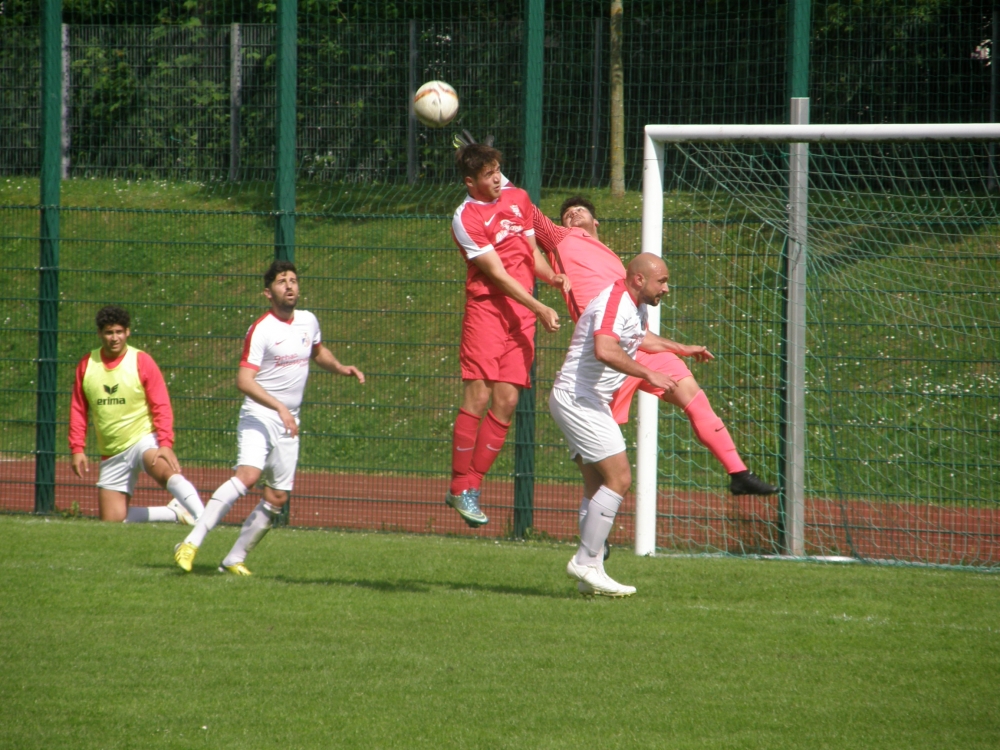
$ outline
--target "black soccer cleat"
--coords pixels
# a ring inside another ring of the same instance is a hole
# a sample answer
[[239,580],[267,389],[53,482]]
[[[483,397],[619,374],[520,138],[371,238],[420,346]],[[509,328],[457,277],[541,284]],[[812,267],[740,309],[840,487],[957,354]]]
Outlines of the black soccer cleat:
[[770,495],[775,494],[779,491],[778,487],[768,484],[748,470],[732,473],[729,488],[730,493],[734,495]]
[[611,553],[611,546],[609,542],[605,541],[604,546],[603,556],[603,560],[606,561],[609,557]]

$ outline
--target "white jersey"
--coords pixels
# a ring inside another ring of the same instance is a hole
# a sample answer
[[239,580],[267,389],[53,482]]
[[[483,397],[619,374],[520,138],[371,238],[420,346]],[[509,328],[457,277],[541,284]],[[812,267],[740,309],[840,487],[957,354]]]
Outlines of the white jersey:
[[[302,310],[296,310],[292,320],[288,322],[282,321],[270,312],[262,316],[250,326],[245,339],[240,366],[256,370],[256,382],[275,398],[287,407],[297,419],[309,372],[309,364],[314,348],[321,343],[321,334],[318,320],[312,313]],[[277,412],[256,402],[248,396],[244,400],[240,415],[253,415],[268,419],[278,419]]]
[[637,303],[628,292],[624,279],[619,279],[606,288],[589,303],[577,322],[565,361],[557,374],[553,387],[573,393],[578,399],[608,404],[628,376],[598,360],[595,355],[594,339],[596,335],[613,336],[627,355],[633,359],[647,331],[647,305]]

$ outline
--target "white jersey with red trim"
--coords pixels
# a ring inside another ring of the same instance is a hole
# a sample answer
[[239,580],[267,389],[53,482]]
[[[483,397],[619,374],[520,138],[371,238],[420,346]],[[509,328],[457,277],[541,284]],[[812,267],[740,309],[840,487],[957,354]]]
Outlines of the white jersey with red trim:
[[[269,312],[262,316],[250,326],[245,339],[240,365],[256,371],[256,382],[297,416],[303,398],[309,372],[309,364],[314,348],[321,343],[321,334],[317,317],[308,311],[296,310],[291,321],[285,322]],[[247,395],[241,410],[241,416],[248,414],[271,419],[277,419],[277,412],[256,402]]]
[[622,278],[606,288],[589,303],[577,322],[565,361],[557,374],[553,387],[574,393],[577,398],[609,404],[613,396],[628,376],[596,359],[594,341],[596,335],[613,336],[627,355],[633,359],[647,331],[648,325],[647,305],[635,303]]

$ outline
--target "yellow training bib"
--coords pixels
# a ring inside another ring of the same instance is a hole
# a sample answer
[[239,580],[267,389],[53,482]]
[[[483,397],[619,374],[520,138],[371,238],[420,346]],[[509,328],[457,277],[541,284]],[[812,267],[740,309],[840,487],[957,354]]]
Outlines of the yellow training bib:
[[144,436],[153,432],[153,426],[144,388],[140,379],[137,361],[139,350],[129,346],[123,358],[114,369],[109,369],[101,359],[100,348],[92,351],[82,383],[82,389],[88,403],[97,438],[98,449],[103,456],[115,455],[129,448]]

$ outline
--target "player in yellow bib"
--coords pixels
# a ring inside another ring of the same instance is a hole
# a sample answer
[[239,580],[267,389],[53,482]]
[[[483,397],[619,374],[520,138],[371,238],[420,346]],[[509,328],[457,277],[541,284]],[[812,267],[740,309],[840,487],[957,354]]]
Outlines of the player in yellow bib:
[[[96,322],[102,345],[84,356],[77,366],[70,411],[69,438],[73,470],[81,479],[89,470],[85,449],[88,416],[94,424],[98,450],[102,457],[97,485],[100,518],[107,521],[146,522],[161,521],[193,524],[204,508],[196,489],[183,475],[173,449],[173,414],[165,382],[154,360],[146,353],[127,344],[130,333],[130,315],[119,306],[106,306],[97,313]],[[139,473],[143,469],[175,498],[168,505],[155,507],[129,507]]]

